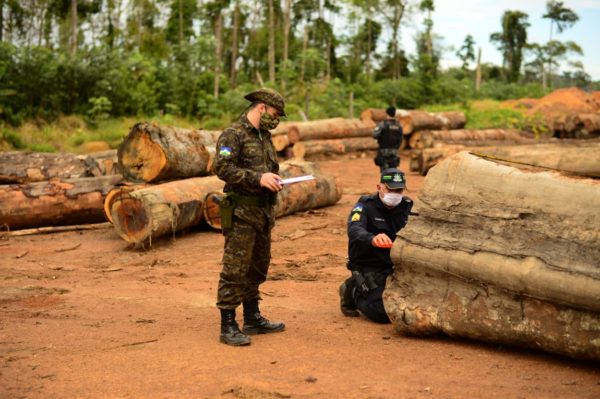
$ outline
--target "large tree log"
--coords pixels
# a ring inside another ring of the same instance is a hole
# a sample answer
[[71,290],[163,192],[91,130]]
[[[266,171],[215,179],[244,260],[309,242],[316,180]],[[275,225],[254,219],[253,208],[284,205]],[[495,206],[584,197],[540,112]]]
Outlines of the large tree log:
[[112,175],[121,174],[118,165],[118,161],[117,150],[109,150],[105,151],[97,152],[90,153],[85,156],[85,162],[89,165],[95,168],[91,170],[97,170],[99,174],[97,175]]
[[502,145],[531,144],[535,143],[534,135],[516,130],[506,129],[485,129],[481,130],[461,129],[456,130],[447,130],[425,131],[414,133],[411,136],[410,142],[411,148],[418,149],[435,147],[436,143],[453,144],[461,144],[467,146],[481,146]]
[[199,224],[202,217],[202,204],[207,194],[214,191],[222,190],[224,183],[216,176],[209,176],[179,180],[131,191],[127,189],[113,199],[110,211],[113,223],[118,234],[126,241],[137,244],[152,243],[152,239]]
[[396,114],[396,118],[402,126],[404,135],[407,135],[417,131],[428,130],[441,130],[462,129],[466,124],[466,118],[463,112],[443,112],[435,113],[420,111],[407,111],[399,110]]
[[600,215],[600,181],[532,168],[509,166],[462,152],[447,159],[430,171],[420,192],[419,216],[411,219],[406,228],[400,231],[392,249],[394,272],[384,292],[384,305],[396,330],[401,333],[418,335],[443,332],[449,335],[535,348],[580,358],[600,359]]
[[353,137],[371,137],[375,126],[374,122],[368,121],[362,121],[358,119],[330,118],[332,119],[327,119],[296,123],[290,126],[288,132],[288,137],[290,144],[294,144],[300,141],[318,140],[325,139],[339,139]]
[[520,163],[574,173],[580,175],[594,177],[600,177],[600,141],[573,140],[568,142],[563,141],[552,143],[537,144],[531,145],[469,148],[459,145],[448,145],[420,150],[414,153],[418,160],[418,172],[422,175],[426,175],[429,170],[444,159],[461,151],[467,150],[482,155]]
[[214,148],[219,132],[177,128],[157,125],[145,122],[136,124],[131,130],[118,149],[119,166],[125,178],[131,181],[140,182],[151,182],[200,176],[209,174],[211,153],[214,152]]
[[372,138],[353,137],[355,138],[350,138],[334,140],[320,140],[302,141],[293,145],[293,158],[299,159],[308,158],[315,155],[340,154],[361,151],[376,150],[378,147],[377,141]]
[[[424,130],[457,129],[462,129],[466,124],[466,117],[464,113],[460,112],[442,112],[436,113],[414,110],[397,110],[395,118],[399,121],[402,126],[404,135],[408,135],[414,132]],[[361,112],[360,119],[364,121],[370,121],[377,123],[388,118],[384,109],[367,108]]]
[[[342,185],[334,177],[321,174],[317,164],[308,162],[298,161],[289,161],[281,164],[280,176],[286,178],[311,174],[315,176],[315,180],[297,183],[286,186],[283,190],[278,193],[277,202],[275,208],[275,213],[276,217],[281,217],[301,211],[333,205],[342,197]],[[219,203],[224,194],[221,192],[214,192],[207,195],[204,205],[203,211],[204,219],[208,225],[215,229],[221,229],[221,224]]]
[[94,223],[105,221],[103,211],[103,200],[107,193],[124,179],[119,175],[73,179],[55,179],[45,182],[29,183],[22,185],[13,184],[0,186],[0,225],[6,225],[10,230],[36,227]]
[[66,153],[50,153],[20,152],[15,151],[0,153],[0,184],[8,184],[15,183],[19,184],[49,180],[53,178],[68,179],[98,176],[105,174],[99,168],[97,164],[92,157],[82,156]]

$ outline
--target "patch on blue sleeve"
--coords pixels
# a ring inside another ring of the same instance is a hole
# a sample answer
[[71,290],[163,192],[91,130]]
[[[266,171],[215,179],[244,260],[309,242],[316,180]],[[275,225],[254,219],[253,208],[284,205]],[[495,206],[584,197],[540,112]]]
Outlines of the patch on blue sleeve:
[[227,157],[231,156],[232,150],[230,147],[225,146],[221,146],[219,152],[219,156],[227,158]]
[[362,212],[363,208],[363,205],[359,203],[352,209],[351,213],[352,212]]

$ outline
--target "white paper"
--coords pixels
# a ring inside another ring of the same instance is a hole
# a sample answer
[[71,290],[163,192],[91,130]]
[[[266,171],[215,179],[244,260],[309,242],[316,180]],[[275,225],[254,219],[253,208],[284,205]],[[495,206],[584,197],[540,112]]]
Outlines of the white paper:
[[280,183],[284,185],[289,184],[297,183],[299,182],[311,180],[315,179],[313,175],[306,175],[304,176],[294,177],[281,180],[281,182]]

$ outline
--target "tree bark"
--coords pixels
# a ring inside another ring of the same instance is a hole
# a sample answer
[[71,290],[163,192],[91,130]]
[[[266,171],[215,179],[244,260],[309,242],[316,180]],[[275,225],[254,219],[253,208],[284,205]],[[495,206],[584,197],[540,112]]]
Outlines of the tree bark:
[[118,150],[119,167],[126,179],[136,182],[153,182],[162,180],[184,178],[209,174],[211,159],[211,153],[214,154],[214,148],[218,132],[156,126],[157,125],[144,122],[134,125],[129,134],[124,140]]
[[31,182],[37,182],[57,178],[65,179],[98,176],[109,174],[105,167],[103,159],[95,159],[94,155],[82,156],[66,153],[45,153],[23,152],[11,151],[13,152],[0,152],[0,184],[7,184],[16,183],[21,184]]
[[508,166],[463,152],[449,158],[431,170],[424,182],[419,199],[419,217],[413,217],[396,238],[391,254],[395,270],[384,291],[384,304],[395,328],[399,333],[419,335],[443,332],[449,335],[505,344],[529,347],[579,358],[600,359],[600,347],[597,342],[600,332],[600,236],[597,229],[600,224],[600,184],[598,180],[570,176],[563,173],[518,166]]
[[481,48],[478,49],[477,64],[476,68],[475,85],[475,91],[478,92],[480,91],[481,83],[481,76],[482,78],[481,71],[481,56],[482,52]]
[[293,123],[288,126],[288,136],[290,144],[294,144],[300,141],[341,138],[356,137],[371,137],[375,124],[371,122],[367,122],[356,119],[332,118],[327,119],[304,122]]
[[108,192],[123,180],[120,175],[87,178],[69,179],[55,179],[45,182],[28,183],[21,185],[14,184],[0,186],[0,225],[6,225],[10,230],[36,227],[94,223],[105,221],[103,210],[103,200]]
[[288,62],[289,54],[289,36],[291,25],[291,16],[292,0],[285,0],[284,18],[283,31],[284,35],[283,52],[283,67],[284,71],[283,78],[281,81],[282,88],[285,90],[286,86]]
[[293,157],[297,159],[302,159],[317,155],[343,154],[353,152],[377,150],[378,146],[377,141],[371,138],[355,137],[348,138],[340,139],[318,140],[302,141],[293,145]]
[[223,190],[224,182],[214,176],[192,178],[170,182],[137,190],[126,189],[112,201],[110,212],[116,231],[124,240],[139,245],[148,243],[152,246],[152,240],[158,237],[184,229],[199,224],[202,218],[202,204],[207,194],[214,191]]
[[467,146],[480,146],[522,144],[531,144],[536,143],[532,134],[515,130],[505,129],[486,129],[482,130],[460,129],[456,130],[447,130],[425,131],[413,133],[409,139],[409,143],[413,149],[431,148],[440,143],[447,144],[461,144]]
[[[283,190],[279,192],[275,209],[275,213],[276,217],[281,217],[301,211],[333,205],[342,198],[342,186],[333,176],[323,175],[320,171],[317,164],[308,162],[298,161],[290,161],[281,164],[280,175],[284,178],[299,176],[310,174],[314,175],[316,180],[306,181],[285,186]],[[220,211],[219,204],[224,195],[221,191],[208,194],[204,202],[203,211],[203,215],[204,219],[209,226],[220,231],[221,227]]]

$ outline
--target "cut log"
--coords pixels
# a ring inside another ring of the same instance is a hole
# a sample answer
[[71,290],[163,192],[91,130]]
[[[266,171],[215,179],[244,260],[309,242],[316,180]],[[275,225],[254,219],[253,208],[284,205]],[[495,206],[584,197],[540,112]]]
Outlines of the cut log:
[[0,153],[0,184],[10,184],[15,183],[20,184],[44,181],[54,178],[69,179],[98,176],[102,174],[96,163],[86,157],[78,156],[74,154],[64,153],[50,153],[20,152],[14,151]]
[[144,183],[137,183],[123,182],[123,183],[109,191],[106,196],[104,200],[103,209],[106,219],[112,224],[113,222],[111,211],[112,206],[115,201],[124,197],[128,193],[144,188],[149,187],[149,185]]
[[215,146],[215,132],[171,127],[163,127],[145,122],[134,125],[118,150],[118,156],[119,166],[124,176],[128,180],[136,182],[152,182],[200,176],[209,174],[210,160],[209,148]]
[[559,172],[505,165],[462,152],[452,156],[431,170],[424,182],[418,202],[419,212],[397,236],[391,254],[395,269],[384,291],[384,305],[396,330],[401,333],[419,335],[442,332],[448,335],[540,349],[573,357],[600,360],[600,219],[600,180],[569,176]]
[[460,129],[458,130],[447,130],[425,131],[419,132],[415,137],[411,143],[411,148],[418,149],[434,147],[436,143],[453,144],[458,144],[477,147],[478,146],[504,145],[525,144],[531,144],[535,143],[534,136],[530,133],[507,129],[486,129],[480,130]]
[[375,124],[369,121],[363,121],[356,119],[333,118],[293,124],[289,127],[288,134],[289,142],[292,144],[302,141],[330,139],[340,139],[352,137],[372,137],[373,129],[375,128]]
[[350,138],[335,140],[320,140],[302,141],[293,145],[293,158],[300,159],[309,158],[316,155],[342,154],[351,152],[375,150],[378,148],[377,141],[371,138],[354,137],[356,138]]
[[425,175],[431,168],[444,159],[461,151],[467,150],[484,156],[546,168],[554,169],[584,176],[600,177],[600,141],[573,140],[568,142],[561,141],[554,143],[514,146],[468,148],[460,145],[449,145],[433,148],[428,148],[417,152],[418,164],[418,170],[421,175]]
[[224,183],[216,176],[209,176],[184,179],[148,187],[124,193],[113,200],[110,211],[113,223],[117,232],[124,240],[136,244],[152,243],[152,239],[199,224],[202,217],[202,204],[207,194],[214,191],[222,190]]
[[[278,193],[277,203],[275,209],[275,217],[281,217],[301,211],[333,205],[342,197],[342,186],[334,177],[321,174],[317,164],[308,162],[296,161],[290,161],[281,164],[280,176],[286,178],[311,174],[315,176],[315,180],[291,184]],[[204,219],[208,225],[217,230],[221,229],[220,211],[219,204],[224,194],[221,191],[208,194],[204,202],[203,213]]]
[[407,135],[414,132],[423,130],[462,129],[466,124],[466,118],[463,112],[443,112],[435,113],[420,111],[407,111],[399,110],[396,114],[396,118],[402,126],[404,135]]
[[12,184],[0,186],[0,225],[6,225],[11,230],[47,226],[96,223],[105,221],[103,210],[103,202],[107,193],[124,179],[119,175],[73,179],[55,179],[45,182],[29,183],[21,185]]
[[583,135],[596,135],[600,133],[600,113],[596,113],[594,114],[578,114],[574,116],[574,120],[575,130],[579,132],[583,133]]
[[[454,129],[462,129],[466,124],[466,115],[462,112],[442,112],[436,113],[414,110],[397,110],[395,118],[399,121],[402,126],[404,135],[408,135],[416,131],[427,130]],[[361,112],[360,119],[364,121],[370,121],[377,123],[388,118],[384,109],[367,108]]]
[[360,115],[360,120],[365,121],[370,121],[376,124],[377,123],[384,120],[388,118],[388,116],[384,109],[371,108],[367,108],[362,111]]
[[276,136],[272,136],[272,141],[275,148],[277,152],[285,151],[286,148],[290,146],[290,142],[287,134],[281,134]]

